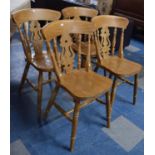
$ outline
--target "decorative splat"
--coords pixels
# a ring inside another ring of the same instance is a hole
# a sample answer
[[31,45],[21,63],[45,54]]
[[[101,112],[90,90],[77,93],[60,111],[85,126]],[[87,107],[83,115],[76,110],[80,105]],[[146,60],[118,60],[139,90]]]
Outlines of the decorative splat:
[[74,62],[74,56],[75,56],[74,52],[71,47],[72,43],[72,40],[70,35],[66,33],[64,33],[61,38],[60,40],[60,44],[62,48],[62,50],[60,58],[61,63],[63,71],[65,71],[67,73],[71,72],[73,68]]
[[108,57],[109,56],[110,46],[111,48],[111,43],[109,37],[110,35],[108,27],[105,27],[101,29],[101,33],[100,34],[98,29],[97,33],[98,43],[100,54],[101,59],[104,59]]
[[31,41],[33,45],[35,52],[36,55],[42,52],[43,40],[43,39],[40,32],[41,29],[40,24],[38,21],[32,21],[30,25],[31,39]]
[[101,35],[102,39],[101,40],[101,46],[103,47],[102,50],[102,54],[101,54],[103,58],[107,58],[105,57],[109,56],[109,54],[111,43],[109,37],[110,35],[108,27],[104,28],[102,28],[101,31]]
[[81,20],[80,16],[76,15],[78,16],[74,16],[74,20]]

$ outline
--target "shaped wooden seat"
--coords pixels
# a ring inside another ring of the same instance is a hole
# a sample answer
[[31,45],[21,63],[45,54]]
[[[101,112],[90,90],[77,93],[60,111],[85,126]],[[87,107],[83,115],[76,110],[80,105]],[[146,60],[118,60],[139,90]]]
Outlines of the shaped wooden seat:
[[53,71],[53,66],[50,56],[46,53],[40,53],[42,54],[35,56],[37,55],[32,55],[31,62],[34,67],[38,70],[41,70],[45,72],[51,72],[52,69]]
[[69,74],[62,76],[61,81],[61,86],[67,90],[71,95],[77,98],[82,99],[90,98],[96,96],[102,95],[103,93],[107,91],[111,88],[112,82],[111,80],[107,78],[97,74],[93,72],[92,71],[88,72],[82,69],[80,70],[75,70]]
[[101,64],[102,65],[98,64],[99,65],[102,67],[103,67],[110,72],[117,75],[118,76],[124,76],[126,77],[134,75],[138,73],[142,70],[142,66],[139,64],[132,61],[130,61],[124,58],[122,58],[115,56],[109,56],[109,58],[103,59],[105,60],[101,62]]
[[[109,72],[114,75],[113,85],[112,90],[111,98],[111,102],[112,104],[114,100],[117,83],[118,78],[131,85],[134,85],[133,102],[134,105],[136,102],[136,98],[138,82],[138,75],[142,69],[142,66],[136,62],[130,61],[124,58],[123,48],[124,36],[124,31],[126,28],[129,22],[127,18],[120,17],[116,16],[104,15],[100,15],[102,16],[94,17],[92,20],[96,29],[95,38],[97,46],[97,51],[98,59],[96,71],[98,67],[101,67]],[[120,44],[118,52],[118,55],[115,54],[115,48],[117,40]],[[126,77],[131,77],[129,76],[134,76],[134,84],[129,81],[123,78]],[[119,39],[117,36],[118,31],[119,31],[121,31],[121,35]],[[110,40],[110,35],[113,36],[113,38],[112,43]],[[111,35],[109,29],[113,29],[113,35],[111,31]]]
[[[107,127],[110,127],[111,108],[110,99],[110,94],[109,92],[111,88],[112,84],[112,80],[97,74],[91,70],[90,53],[91,50],[90,41],[94,31],[95,30],[92,23],[84,21],[74,20],[63,20],[59,21],[56,21],[47,25],[43,27],[42,32],[47,44],[47,49],[51,52],[51,56],[54,68],[55,73],[57,77],[55,89],[54,89],[45,111],[44,118],[46,119],[51,108],[53,106],[67,118],[72,124],[72,129],[70,147],[71,151],[73,151],[74,147],[75,140],[79,113],[81,108],[87,105],[96,99],[101,95],[106,94],[106,102],[105,107],[106,105],[107,121]],[[60,87],[67,91],[73,98],[75,104],[74,108],[67,112],[63,110],[61,106],[57,104],[55,100],[58,93]],[[87,35],[88,39],[87,59],[85,68],[81,68],[81,50],[82,34]],[[78,62],[74,63],[76,59],[75,54],[72,48],[73,41],[71,35],[75,33],[78,37]],[[53,50],[51,50],[51,42],[53,42]],[[71,112],[73,112],[73,119],[70,115]],[[60,44],[61,48],[57,48]],[[63,49],[60,51],[57,49]],[[59,37],[61,39],[58,41]]]
[[[42,107],[41,109],[42,91],[42,84],[45,84],[50,82],[54,79],[51,78],[51,73],[53,70],[52,62],[50,58],[50,55],[46,50],[43,54],[43,45],[44,41],[41,34],[40,29],[41,31],[41,24],[44,24],[59,19],[61,15],[61,13],[57,11],[46,9],[25,9],[17,11],[16,11],[12,13],[12,17],[18,29],[23,47],[24,52],[26,60],[26,64],[25,67],[21,81],[19,89],[19,92],[21,92],[25,82],[26,80],[32,87],[32,88],[38,92],[37,106],[38,112],[38,119],[40,122]],[[39,73],[38,81],[38,85],[34,85],[27,77],[28,71],[30,66],[32,66],[36,68]],[[45,81],[43,81],[43,72],[49,72],[49,79]]]

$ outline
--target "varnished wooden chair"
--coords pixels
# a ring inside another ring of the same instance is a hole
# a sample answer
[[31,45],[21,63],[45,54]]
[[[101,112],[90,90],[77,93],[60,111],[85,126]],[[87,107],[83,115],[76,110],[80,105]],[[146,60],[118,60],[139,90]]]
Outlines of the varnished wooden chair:
[[[97,74],[91,70],[90,53],[91,48],[90,44],[90,40],[94,30],[92,23],[84,21],[72,20],[63,20],[59,21],[56,21],[45,26],[42,30],[43,35],[46,41],[47,47],[51,53],[51,57],[53,62],[55,73],[57,77],[56,84],[55,88],[49,101],[44,114],[44,118],[46,119],[50,110],[52,106],[55,106],[57,110],[59,110],[72,124],[72,128],[70,148],[72,152],[73,151],[76,133],[79,113],[80,109],[93,101],[101,95],[106,94],[106,103],[107,123],[107,127],[110,127],[111,108],[109,91],[112,85],[112,80],[101,75]],[[56,103],[55,99],[57,94],[60,87],[67,91],[73,98],[74,104],[75,102],[75,107],[68,112],[64,111],[62,107]],[[87,59],[85,68],[81,68],[81,35],[83,34],[88,35],[88,40]],[[78,61],[76,66],[74,62],[75,54],[72,48],[72,43],[73,43],[72,39],[71,34],[78,34]],[[62,51],[58,51],[58,43],[57,38],[61,37],[60,44]],[[51,51],[50,42],[53,41],[53,49]],[[69,114],[73,111],[73,119]]]
[[[57,11],[46,9],[24,9],[12,13],[12,17],[18,29],[23,47],[26,60],[26,64],[25,67],[21,81],[19,89],[19,92],[21,92],[24,84],[26,80],[30,84],[34,90],[38,92],[37,106],[38,112],[38,119],[40,120],[42,108],[41,109],[42,89],[42,85],[48,83],[52,81],[51,74],[53,67],[50,57],[50,55],[47,51],[43,51],[43,42],[44,42],[40,31],[41,27],[40,22],[49,22],[57,20],[61,17],[61,13]],[[27,78],[28,71],[30,66],[32,66],[39,72],[38,83],[39,84],[35,85]],[[49,72],[49,79],[45,81],[43,81],[43,72]]]
[[[91,21],[92,18],[98,15],[98,10],[92,8],[78,7],[67,7],[62,10],[62,14],[64,19],[71,19],[78,20]],[[87,53],[88,46],[88,42],[86,41],[88,41],[86,36],[83,36],[83,41],[81,43],[82,51],[81,49],[82,58],[82,62],[83,66],[85,64],[85,60]],[[91,43],[91,57],[96,57],[96,54],[94,38],[92,36]],[[78,47],[76,46],[78,46],[76,42],[76,36],[74,35],[75,38],[74,39],[75,43],[73,44],[73,48],[76,53]]]
[[[112,90],[111,97],[111,103],[113,103],[115,96],[116,88],[118,83],[118,79],[122,80],[122,81],[134,86],[133,100],[133,104],[137,103],[136,102],[136,98],[138,82],[138,75],[142,69],[141,65],[135,62],[128,60],[124,57],[123,49],[124,35],[124,31],[126,28],[129,22],[127,18],[120,17],[116,16],[104,15],[100,15],[102,16],[94,17],[92,20],[96,29],[96,35],[97,48],[98,60],[97,67],[100,67],[110,72],[114,77]],[[115,46],[117,41],[118,41],[120,45],[119,47],[118,54],[116,54],[115,50]],[[131,76],[134,76],[134,84],[132,83],[128,80],[126,78]],[[117,37],[117,32],[120,31],[121,33],[120,38]],[[109,37],[109,36],[112,35],[113,39],[111,43]],[[111,32],[111,35],[109,29],[113,29],[113,35]]]

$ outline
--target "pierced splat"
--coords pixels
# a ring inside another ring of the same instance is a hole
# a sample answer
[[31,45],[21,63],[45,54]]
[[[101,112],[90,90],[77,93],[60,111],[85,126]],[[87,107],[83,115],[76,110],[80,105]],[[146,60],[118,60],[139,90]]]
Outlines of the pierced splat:
[[67,73],[71,72],[73,68],[74,62],[74,56],[75,56],[74,52],[71,47],[72,45],[72,40],[70,35],[66,33],[64,33],[61,38],[60,40],[60,44],[62,48],[62,50],[60,58],[61,63],[63,71],[65,71]]
[[35,52],[36,56],[37,55],[42,52],[43,40],[43,39],[40,32],[41,29],[40,24],[38,21],[32,21],[30,24],[31,39],[31,41],[33,45]]
[[101,31],[100,38],[101,36],[100,49],[100,53],[102,58],[107,58],[109,56],[110,46],[111,48],[111,43],[109,37],[110,35],[108,27],[104,27],[106,28],[102,28]]
[[75,15],[73,19],[76,20],[81,20],[80,16],[76,15],[76,17]]

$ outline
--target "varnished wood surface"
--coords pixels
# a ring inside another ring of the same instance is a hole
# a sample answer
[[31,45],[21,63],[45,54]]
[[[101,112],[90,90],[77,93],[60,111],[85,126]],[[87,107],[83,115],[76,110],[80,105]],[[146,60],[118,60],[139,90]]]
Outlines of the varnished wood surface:
[[[62,10],[62,14],[65,19],[71,19],[78,20],[91,21],[92,18],[98,15],[98,10],[94,9],[87,8],[83,7],[67,7]],[[83,37],[83,42],[81,44],[81,54],[84,56],[88,55],[87,54],[86,49],[88,49],[88,44],[87,39],[84,35]],[[95,43],[93,40],[91,43],[91,49],[90,53],[92,57],[95,57],[96,55],[96,48]],[[73,48],[76,53],[78,48],[78,47],[76,38],[78,37],[74,36],[75,38],[75,43],[73,44]]]
[[[43,39],[40,32],[41,28],[39,21],[50,22],[57,20],[61,17],[61,13],[60,12],[48,9],[21,9],[23,10],[19,10],[12,13],[12,17],[17,26],[20,33],[20,35],[24,50],[27,61],[33,65],[35,66],[35,68],[45,71],[45,67],[47,66],[47,70],[49,70],[48,64],[50,57],[47,57],[51,54],[43,54]],[[35,56],[33,54],[31,46],[32,47],[34,48]],[[24,31],[21,30],[23,29]]]
[[12,13],[13,19],[17,25],[18,26],[19,26],[23,23],[29,21],[35,21],[33,20],[40,21],[53,21],[57,20],[61,17],[61,13],[58,11],[48,9],[44,9],[38,8],[34,9],[28,8],[30,9],[24,9],[16,11]]
[[[23,47],[24,52],[26,59],[26,64],[19,89],[21,93],[21,91],[26,80],[28,82],[33,89],[37,91],[37,101],[38,119],[39,123],[41,121],[42,113],[42,85],[46,83],[50,83],[52,81],[50,77],[47,81],[43,81],[43,72],[47,72],[51,73],[53,71],[53,67],[50,55],[47,51],[43,53],[43,43],[44,41],[40,31],[41,31],[41,25],[40,21],[44,21],[45,23],[60,19],[61,13],[57,11],[46,9],[24,9],[12,13],[12,17],[18,29]],[[28,72],[30,65],[36,68],[39,73],[37,85],[35,86],[27,77]]]
[[37,70],[48,71],[52,70],[53,68],[51,60],[50,55],[47,51],[43,51],[43,40],[42,36],[40,32],[41,28],[39,21],[42,21],[49,22],[57,20],[61,17],[61,13],[58,11],[47,9],[32,9],[28,8],[30,9],[24,9],[16,11],[12,13],[12,17],[18,28],[20,35],[24,51],[26,59],[30,64],[34,66]]
[[101,27],[113,27],[126,29],[129,22],[130,21],[126,18],[117,16],[109,15],[98,15],[100,16],[93,17],[92,21],[97,29]]
[[[115,16],[107,15],[99,15],[101,16],[94,17],[92,20],[93,23],[96,29],[96,36],[95,36],[97,44],[98,57],[100,62],[110,54],[110,51],[113,55],[115,54],[115,50],[116,42],[118,42],[118,40],[120,40],[119,44],[119,49],[118,56],[122,58],[124,57],[123,49],[124,45],[124,31],[126,28],[129,22],[127,18]],[[117,34],[117,30],[120,29],[121,31],[121,32],[120,39],[119,37],[116,41]],[[113,34],[111,33],[110,35],[110,28],[114,28]],[[114,36],[113,37],[112,43],[110,40],[110,36]]]
[[[123,47],[124,41],[124,32],[129,22],[127,18],[115,16],[107,15],[99,15],[101,16],[94,17],[92,20],[96,29],[95,39],[97,47],[98,62],[97,65],[108,71],[114,75],[114,79],[113,84],[111,95],[111,104],[113,103],[115,96],[116,89],[117,85],[117,78],[121,79],[122,77],[126,77],[135,76],[134,84],[133,103],[134,105],[136,101],[137,88],[138,80],[138,75],[142,69],[142,66],[136,62],[130,61],[124,58],[124,51]],[[119,39],[119,48],[117,56],[113,56],[116,55],[115,50],[116,42],[118,41],[117,36],[117,32],[119,28],[121,31],[121,35]],[[109,32],[110,27],[114,29],[113,34]],[[111,43],[110,38],[109,40],[110,35],[111,35],[113,39]],[[123,79],[124,82],[131,83],[127,81]]]
[[[72,33],[76,34],[80,34],[78,33],[81,32],[81,34],[87,34],[91,33],[92,34],[95,29],[93,26],[93,24],[89,22],[85,21],[84,22],[76,20],[58,20],[60,21],[55,21],[50,24],[50,23],[44,26],[42,30],[43,34],[43,35],[46,39],[48,41],[53,40],[51,39],[55,39],[54,38],[66,33],[72,34]],[[78,26],[76,27],[73,25],[77,24]]]
[[68,91],[71,95],[81,99],[88,98],[101,95],[103,93],[107,91],[111,88],[112,82],[113,81],[109,79],[93,72],[94,71],[89,72],[85,72],[87,71],[80,69],[82,70],[75,70],[69,74],[65,75],[61,77],[61,81],[60,85]]
[[36,56],[37,55],[32,55],[31,64],[32,62],[32,64],[36,69],[41,70],[47,72],[53,70],[53,65],[51,59],[51,57],[46,53],[48,52],[43,52],[45,53],[42,53]]
[[[110,127],[111,109],[110,99],[109,92],[111,88],[112,84],[112,80],[102,76],[92,71],[91,62],[91,53],[90,55],[91,47],[91,39],[95,30],[91,22],[76,20],[63,20],[59,21],[56,21],[45,26],[42,30],[43,35],[46,41],[47,48],[51,55],[52,60],[55,73],[57,77],[56,86],[55,90],[52,94],[47,106],[44,115],[46,119],[50,109],[53,105],[72,123],[72,128],[70,144],[70,150],[73,151],[74,147],[77,129],[78,119],[80,108],[83,107],[80,101],[86,99],[95,99],[99,96],[107,92],[107,102],[106,106],[107,120],[107,127]],[[73,118],[71,119],[68,112],[66,112],[59,106],[54,101],[56,97],[57,91],[59,87],[64,88],[73,98],[75,105],[73,112]],[[81,44],[82,40],[81,37],[82,33],[86,35],[88,39],[87,46],[85,49],[87,53],[86,58],[86,64],[84,68],[81,68],[81,58],[82,52],[81,48],[82,48]],[[76,34],[78,38],[77,43],[77,49],[78,63],[79,64],[75,65],[75,54],[73,50],[73,41],[72,34]],[[50,43],[53,39],[54,44],[52,48]],[[56,41],[59,36],[60,38],[60,43]],[[59,51],[58,44],[61,46],[61,51]],[[84,106],[90,103],[84,102]]]
[[73,18],[74,19],[78,19],[79,21],[80,17],[87,17],[91,18],[97,16],[98,12],[98,10],[94,9],[90,8],[92,9],[88,8],[80,7],[68,7],[63,9],[62,10],[62,14],[65,19],[69,19]]
[[138,73],[142,70],[142,66],[139,64],[132,61],[130,61],[124,58],[120,58],[117,56],[108,56],[110,57],[105,59],[100,63],[102,64],[98,64],[107,70],[119,76],[128,76],[126,77],[134,75]]
[[[128,23],[128,19],[122,17],[107,15],[101,15],[96,17],[95,16],[92,20],[92,22],[93,22],[97,32],[96,34],[97,49],[98,57],[99,58],[98,61],[99,66],[101,66],[112,73],[118,76],[130,76],[134,75],[138,73],[142,70],[142,66],[136,62],[130,61],[124,58],[123,48],[124,36],[124,29],[127,27]],[[122,29],[122,33],[120,37],[120,46],[118,54],[118,56],[114,56],[115,54],[115,49],[116,41],[119,41],[117,40],[116,39],[117,31],[118,27],[120,29]],[[115,29],[114,30],[113,34],[110,34],[109,28],[111,27]],[[110,42],[109,37],[111,35],[113,35],[113,39],[112,43]],[[101,33],[98,32],[101,28]],[[110,52],[111,50],[111,54]]]

